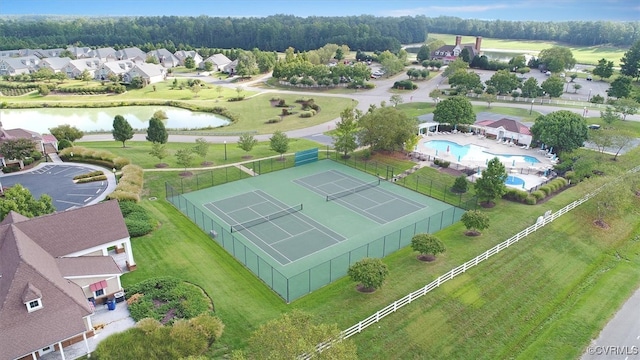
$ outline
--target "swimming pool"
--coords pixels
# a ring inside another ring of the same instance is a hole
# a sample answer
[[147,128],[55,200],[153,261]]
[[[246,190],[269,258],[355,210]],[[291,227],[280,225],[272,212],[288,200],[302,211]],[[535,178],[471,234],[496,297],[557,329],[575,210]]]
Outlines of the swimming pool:
[[503,163],[524,163],[535,164],[540,162],[537,158],[527,155],[503,154],[495,154],[488,151],[484,148],[473,144],[469,144],[463,146],[451,141],[443,140],[433,140],[424,143],[425,147],[436,150],[438,156],[443,156],[450,155],[454,159],[458,159],[461,161],[468,161],[485,162],[496,157]]

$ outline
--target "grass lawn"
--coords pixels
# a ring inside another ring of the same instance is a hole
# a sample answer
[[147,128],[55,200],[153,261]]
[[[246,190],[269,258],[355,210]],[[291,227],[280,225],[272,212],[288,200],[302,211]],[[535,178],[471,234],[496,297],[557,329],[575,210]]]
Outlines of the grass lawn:
[[[486,112],[496,113],[500,114],[520,117],[523,121],[527,122],[529,121],[533,122],[538,115],[538,113],[534,111],[532,115],[529,115],[529,110],[527,109],[504,107],[500,107],[498,102],[492,102],[490,109],[487,105],[474,105],[473,109],[475,113]],[[400,104],[396,107],[401,110],[411,117],[416,117],[420,115],[432,113],[435,109],[434,103],[430,102],[414,102],[410,103],[406,103]],[[476,102],[481,100],[472,100]]]
[[[608,46],[569,46],[560,43],[549,41],[519,40],[513,40],[490,38],[482,37],[482,49],[494,49],[520,51],[531,51],[536,52],[555,46],[568,46],[572,52],[574,57],[579,64],[587,64],[596,65],[599,59],[605,58],[614,62],[614,66],[619,66],[619,60],[628,49]],[[429,38],[441,39],[447,44],[455,44],[455,34],[439,34],[429,33]],[[475,43],[475,37],[473,36],[463,36],[462,43]]]

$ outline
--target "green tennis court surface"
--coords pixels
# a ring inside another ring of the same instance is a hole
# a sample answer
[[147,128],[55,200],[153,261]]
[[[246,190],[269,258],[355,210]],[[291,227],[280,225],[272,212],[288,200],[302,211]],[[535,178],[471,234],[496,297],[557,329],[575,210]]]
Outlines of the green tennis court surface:
[[231,232],[239,232],[279,263],[284,265],[345,240],[345,238],[313,220],[300,211],[304,210],[302,205],[290,207],[260,190],[256,190],[203,205],[230,226]]
[[349,209],[365,216],[380,224],[384,224],[393,221],[426,207],[427,206],[379,187],[380,179],[368,183],[337,170],[330,170],[294,180],[294,182],[326,198],[326,201],[334,201]]
[[167,199],[229,253],[251,271],[284,299],[289,302],[345,276],[350,265],[365,257],[384,257],[410,244],[413,236],[418,233],[434,233],[458,221],[465,210],[434,199],[387,181],[379,182],[377,177],[330,160],[323,160],[183,194],[167,184]]

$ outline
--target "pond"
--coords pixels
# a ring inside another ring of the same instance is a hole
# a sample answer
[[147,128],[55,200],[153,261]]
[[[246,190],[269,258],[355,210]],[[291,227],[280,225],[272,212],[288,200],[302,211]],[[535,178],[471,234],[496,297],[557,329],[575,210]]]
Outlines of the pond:
[[218,115],[209,113],[195,112],[183,109],[165,106],[128,106],[126,107],[96,108],[48,108],[26,109],[0,109],[0,120],[4,129],[22,128],[41,133],[49,133],[48,129],[65,124],[73,126],[84,132],[92,132],[101,131],[110,132],[113,127],[113,120],[116,115],[122,115],[134,129],[147,129],[148,121],[156,111],[163,110],[169,118],[164,122],[167,129],[196,129],[225,126],[231,124],[228,119]]

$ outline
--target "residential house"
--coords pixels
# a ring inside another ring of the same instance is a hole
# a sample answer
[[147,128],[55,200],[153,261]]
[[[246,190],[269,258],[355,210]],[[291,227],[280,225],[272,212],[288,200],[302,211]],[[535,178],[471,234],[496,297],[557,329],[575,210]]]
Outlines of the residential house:
[[123,82],[130,83],[133,78],[138,77],[142,78],[145,85],[151,84],[165,80],[167,74],[167,70],[163,66],[155,64],[147,63],[138,63],[133,66],[133,68],[123,75]]
[[119,77],[122,77],[134,67],[135,63],[129,60],[121,60],[115,61],[105,62],[99,66],[94,75],[94,79],[99,80],[108,80],[111,75],[115,75]]
[[191,51],[179,50],[181,51],[177,51],[173,54],[179,59],[180,65],[184,65],[184,60],[185,62],[186,58],[190,57],[195,60],[194,61],[197,68],[203,60],[202,56],[196,51]]
[[227,73],[231,75],[234,75],[236,72],[236,68],[238,64],[238,60],[237,59],[224,66],[221,71]]
[[41,59],[53,57],[59,57],[60,53],[65,50],[61,48],[56,48],[52,49],[35,49],[33,50],[33,54]]
[[135,267],[128,232],[117,200],[110,201],[30,219],[11,211],[0,224],[0,335],[0,360],[23,359],[35,359],[49,352],[58,351],[64,360],[64,347],[83,340],[88,351],[87,337],[93,336],[94,328],[92,321],[95,304],[104,302],[107,298],[123,294],[120,279],[122,270],[108,253],[108,248],[124,249],[128,259],[127,264]]
[[66,50],[67,50],[72,54],[73,54],[76,59],[87,58],[89,58],[92,50],[90,47],[89,47],[68,46]]
[[[20,138],[32,140],[34,144],[34,150],[38,151],[45,155],[52,153],[56,153],[58,149],[58,141],[54,136],[49,134],[45,135],[42,135],[36,132],[20,128],[12,129],[4,129],[0,121],[0,143],[13,139],[20,139]],[[22,168],[22,162],[11,159],[5,159],[4,155],[0,154],[0,166],[6,166],[9,164],[19,163]]]
[[119,60],[129,60],[135,62],[145,62],[147,58],[147,54],[138,48],[135,47],[128,48],[122,49],[116,52],[116,58]]
[[166,68],[172,68],[180,65],[180,61],[175,55],[171,53],[166,49],[162,48],[162,49],[153,50],[148,52],[146,56],[152,57],[158,60],[159,64]]
[[101,48],[95,49],[88,53],[88,57],[101,59],[99,61],[106,62],[114,61],[118,60],[116,54],[116,50],[110,47],[106,47],[108,48]]
[[96,70],[101,66],[102,62],[97,58],[81,58],[74,60],[70,60],[68,64],[64,67],[62,71],[66,73],[67,77],[72,78],[76,78],[80,76],[84,70],[87,70],[91,75],[94,79]]
[[480,120],[470,127],[472,127],[485,135],[489,135],[494,138],[509,141],[514,144],[523,145],[531,145],[532,141],[532,134],[530,131],[529,127],[514,119],[503,118],[498,120]]
[[468,49],[471,60],[477,55],[481,55],[481,47],[482,37],[477,36],[474,44],[461,44],[462,36],[456,36],[456,41],[455,45],[445,45],[439,48],[431,53],[431,60],[438,60],[442,61],[445,65],[451,62],[456,60],[460,55],[463,49]]
[[200,64],[200,68],[204,70],[205,64],[206,62],[210,62],[213,66],[213,70],[216,71],[222,71],[225,67],[226,66],[232,62],[229,58],[228,58],[223,54],[219,53],[211,56],[206,59]]
[[10,57],[0,57],[0,75],[13,75],[28,74],[35,71],[41,60],[37,57],[33,55],[28,55],[30,56],[25,56],[16,58]]
[[65,67],[70,63],[71,59],[67,57],[62,58],[58,57],[47,57],[49,58],[44,58],[39,62],[38,68],[47,68],[51,69],[55,73],[59,72],[64,71]]

